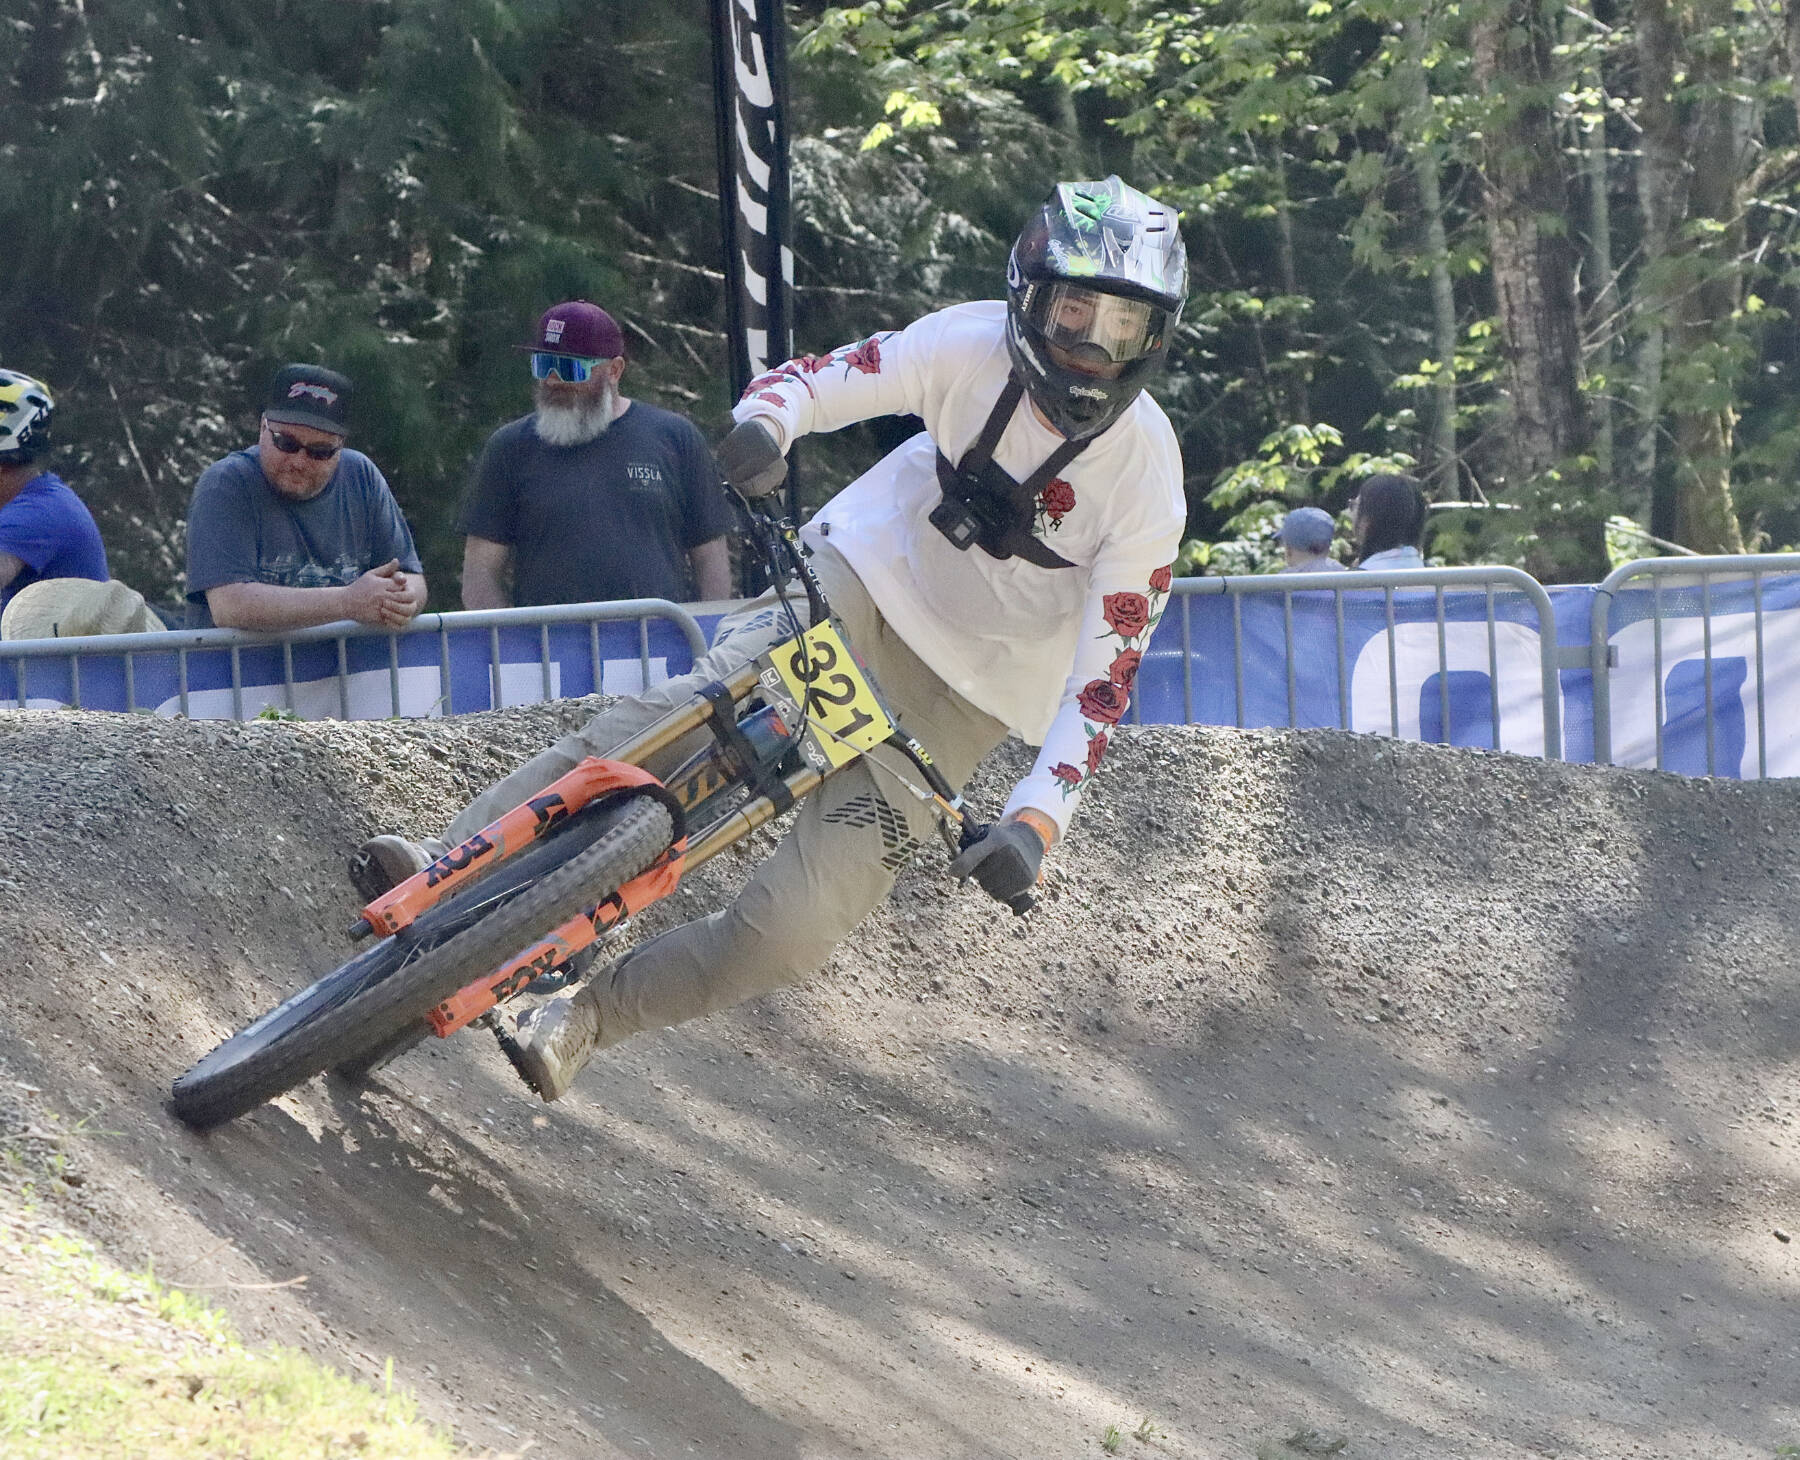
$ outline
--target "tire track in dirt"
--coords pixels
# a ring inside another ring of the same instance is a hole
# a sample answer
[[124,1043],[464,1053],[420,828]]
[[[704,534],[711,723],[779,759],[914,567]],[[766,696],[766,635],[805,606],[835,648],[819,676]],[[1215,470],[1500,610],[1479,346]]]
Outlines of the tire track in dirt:
[[[1163,728],[1122,734],[1030,921],[947,885],[933,853],[812,985],[608,1052],[564,1103],[538,1105],[479,1036],[413,1053],[361,1095],[319,1082],[208,1138],[185,1132],[162,1108],[169,1080],[227,1031],[344,954],[343,852],[374,829],[424,830],[592,707],[578,703],[415,724],[196,724],[70,713],[0,715],[0,955],[10,996],[0,1049],[14,1096],[89,1120],[62,1204],[115,1257],[224,1296],[247,1335],[297,1343],[351,1371],[396,1374],[471,1444],[560,1456],[1097,1456],[1105,1427],[1156,1429],[1126,1453],[1241,1458],[1303,1426],[1347,1437],[1350,1460],[1759,1457],[1800,1440],[1794,1246],[1773,1234],[1800,1229],[1795,787],[1694,781],[1343,736]],[[751,853],[705,870],[659,917],[691,915],[741,875]],[[1003,751],[974,792],[993,807],[1022,761]]]

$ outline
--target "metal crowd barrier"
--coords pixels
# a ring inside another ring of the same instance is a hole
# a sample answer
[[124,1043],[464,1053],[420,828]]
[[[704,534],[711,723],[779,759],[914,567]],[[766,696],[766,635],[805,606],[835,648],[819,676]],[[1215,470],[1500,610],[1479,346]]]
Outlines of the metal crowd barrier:
[[[1446,629],[1446,590],[1477,589],[1485,590],[1492,748],[1500,749],[1499,654],[1495,597],[1498,592],[1516,592],[1526,598],[1536,613],[1542,690],[1543,755],[1550,760],[1563,758],[1559,672],[1562,666],[1552,604],[1543,586],[1523,571],[1505,566],[1472,566],[1453,568],[1375,571],[1357,570],[1174,580],[1169,608],[1180,602],[1183,719],[1191,723],[1195,717],[1193,633],[1190,606],[1196,597],[1226,595],[1232,599],[1235,725],[1245,726],[1245,662],[1242,605],[1245,598],[1258,595],[1283,596],[1283,662],[1286,679],[1286,726],[1297,726],[1297,662],[1294,631],[1294,596],[1330,593],[1334,598],[1337,729],[1352,729],[1344,595],[1382,593],[1387,630],[1389,733],[1401,735],[1395,596],[1397,590],[1434,592],[1441,722],[1447,731],[1451,721],[1449,656]],[[1135,695],[1130,718],[1136,723],[1140,707]]]
[[225,629],[208,629],[0,642],[0,665],[12,663],[15,673],[14,709],[28,706],[30,665],[38,660],[67,660],[74,708],[82,708],[81,671],[83,659],[114,655],[123,659],[125,710],[139,711],[137,660],[154,655],[176,655],[179,708],[183,716],[189,713],[189,656],[202,651],[229,650],[233,718],[245,719],[242,656],[247,649],[278,647],[282,652],[285,707],[292,711],[295,702],[294,647],[300,644],[335,642],[338,701],[342,718],[350,718],[349,647],[353,641],[386,641],[391,714],[401,714],[400,640],[436,633],[443,713],[455,713],[449,648],[451,632],[488,630],[488,667],[492,704],[501,705],[501,630],[537,627],[540,641],[539,666],[543,699],[552,697],[550,630],[554,625],[587,624],[594,685],[602,678],[599,624],[637,620],[640,679],[648,684],[651,666],[649,623],[658,618],[675,624],[696,660],[707,651],[706,636],[688,609],[664,599],[630,599],[604,603],[421,614],[404,629],[383,632],[349,620],[276,635]]
[[1671,592],[1698,592],[1701,612],[1695,616],[1700,626],[1706,775],[1719,772],[1718,717],[1715,699],[1716,645],[1715,598],[1721,580],[1748,580],[1755,687],[1754,696],[1758,778],[1769,775],[1768,697],[1765,652],[1765,590],[1768,577],[1800,575],[1800,554],[1750,554],[1723,556],[1689,556],[1635,560],[1616,569],[1595,589],[1589,637],[1593,685],[1594,760],[1603,764],[1614,764],[1613,671],[1619,667],[1612,620],[1627,585],[1639,578],[1650,583],[1651,665],[1655,768],[1666,769],[1666,727],[1669,716],[1665,663],[1665,599]]

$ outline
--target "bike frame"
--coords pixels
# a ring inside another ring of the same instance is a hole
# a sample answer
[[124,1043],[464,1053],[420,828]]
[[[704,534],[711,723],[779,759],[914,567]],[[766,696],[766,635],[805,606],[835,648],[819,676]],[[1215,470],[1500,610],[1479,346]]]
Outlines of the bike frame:
[[[692,699],[614,749],[612,757],[588,759],[367,906],[351,935],[397,934],[444,897],[550,834],[586,808],[619,796],[654,794],[677,810],[677,838],[663,860],[608,898],[563,923],[492,971],[476,979],[426,1014],[431,1033],[446,1038],[602,938],[619,923],[674,891],[682,876],[747,837],[865,753],[847,753],[844,735],[829,723],[829,708],[874,703],[891,729],[880,743],[894,747],[914,765],[924,785],[899,777],[910,792],[932,805],[951,854],[980,833],[922,745],[892,722],[867,671],[821,656],[790,608],[796,636],[696,693]],[[751,519],[759,544],[777,567],[784,559],[805,590],[814,626],[836,622],[791,522],[771,519],[751,507]],[[661,782],[642,765],[701,730],[711,731],[711,743]],[[730,805],[689,834],[688,819],[723,798]],[[793,666],[785,677],[771,657],[791,649]],[[753,696],[766,702],[748,717],[742,711]],[[855,698],[866,687],[873,700]]]

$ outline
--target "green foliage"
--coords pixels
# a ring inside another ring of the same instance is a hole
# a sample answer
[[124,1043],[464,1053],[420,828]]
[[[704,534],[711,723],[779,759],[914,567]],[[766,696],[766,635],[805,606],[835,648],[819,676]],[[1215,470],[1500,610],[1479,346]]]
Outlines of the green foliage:
[[[1189,561],[1258,563],[1256,531],[1282,501],[1338,500],[1357,458],[1432,459],[1444,369],[1454,375],[1454,495],[1520,509],[1442,515],[1433,548],[1589,573],[1602,561],[1605,517],[1621,507],[1666,538],[1683,496],[1722,479],[1753,542],[1800,542],[1791,466],[1800,441],[1792,259],[1800,137],[1779,29],[1702,7],[1672,13],[1680,79],[1665,102],[1684,137],[1727,108],[1751,143],[1683,189],[1660,236],[1638,191],[1659,98],[1642,95],[1643,42],[1630,11],[1556,8],[1551,80],[1480,89],[1473,79],[1474,12],[1436,0],[1211,0],[1183,8],[1136,0],[868,0],[801,9],[791,75],[797,344],[816,352],[966,298],[995,298],[1018,220],[1056,179],[1119,172],[1182,208],[1194,284],[1162,401],[1180,437],[1190,485]],[[545,303],[577,294],[601,299],[627,327],[630,393],[686,411],[716,435],[729,405],[722,326],[708,14],[699,0],[636,8],[553,0],[247,0],[231,7],[173,0],[114,7],[39,0],[21,9],[0,67],[0,230],[12,246],[0,287],[0,362],[45,376],[60,393],[57,466],[96,507],[118,573],[155,597],[173,592],[182,563],[187,495],[204,464],[247,442],[264,381],[282,360],[310,356],[350,371],[360,386],[356,439],[387,471],[419,537],[437,602],[451,604],[461,551],[454,518],[469,462],[490,430],[530,405],[515,346]],[[1555,470],[1519,468],[1510,329],[1494,267],[1483,139],[1528,113],[1562,181],[1536,213],[1540,232],[1586,249],[1577,319],[1587,353],[1581,408],[1614,428],[1609,455],[1579,438]],[[816,504],[900,435],[879,422],[808,442],[798,477]],[[1338,433],[1319,463],[1265,451],[1294,423]],[[1434,287],[1448,278],[1457,347],[1446,365],[1433,331]],[[1609,205],[1611,277],[1598,274],[1590,166]],[[1442,197],[1435,243],[1421,188],[1434,180]]]

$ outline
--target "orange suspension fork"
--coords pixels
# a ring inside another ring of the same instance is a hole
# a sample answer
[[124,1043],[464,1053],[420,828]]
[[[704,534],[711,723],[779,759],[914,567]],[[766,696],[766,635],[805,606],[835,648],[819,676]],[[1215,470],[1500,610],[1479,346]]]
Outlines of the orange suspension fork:
[[596,906],[574,916],[491,973],[472,982],[425,1015],[433,1031],[439,1038],[447,1037],[594,942],[611,926],[672,892],[680,879],[687,846],[684,837],[651,869],[639,875]]
[[590,757],[520,806],[513,808],[423,869],[364,907],[362,915],[370,930],[387,937],[410,925],[418,916],[483,871],[522,850],[598,797],[618,790],[662,785],[654,776],[636,765]]

